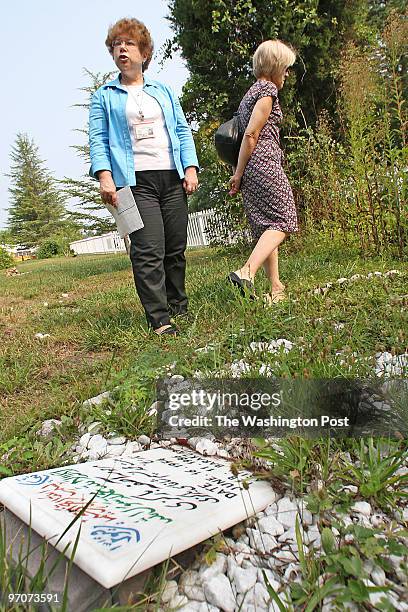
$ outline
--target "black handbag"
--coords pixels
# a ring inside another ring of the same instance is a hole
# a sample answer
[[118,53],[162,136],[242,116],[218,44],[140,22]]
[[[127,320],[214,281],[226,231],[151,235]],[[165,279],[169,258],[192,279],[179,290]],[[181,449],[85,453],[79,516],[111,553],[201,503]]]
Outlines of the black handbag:
[[239,128],[239,123],[237,113],[235,113],[232,119],[222,124],[215,133],[214,138],[215,146],[218,155],[222,161],[235,167],[237,166],[239,152],[243,136]]

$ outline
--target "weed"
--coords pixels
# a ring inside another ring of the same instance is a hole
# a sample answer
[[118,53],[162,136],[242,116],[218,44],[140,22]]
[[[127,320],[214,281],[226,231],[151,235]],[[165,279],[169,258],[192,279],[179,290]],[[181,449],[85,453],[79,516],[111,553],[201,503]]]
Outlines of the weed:
[[[333,521],[333,527],[337,528],[337,539],[331,528],[324,527],[321,532],[321,550],[317,551],[311,546],[304,551],[305,546],[299,524],[298,517],[296,520],[295,531],[302,577],[301,582],[290,585],[290,591],[294,607],[301,606],[309,612],[320,608],[322,602],[330,603],[331,609],[340,611],[346,608],[348,603],[366,604],[370,605],[370,594],[385,593],[384,605],[387,606],[386,593],[392,587],[386,586],[366,586],[369,575],[365,569],[364,559],[375,559],[378,564],[390,570],[391,567],[387,560],[387,556],[391,554],[402,555],[404,547],[397,539],[405,537],[403,532],[393,532],[388,539],[379,538],[380,530],[370,529],[357,525],[349,525],[345,530],[341,523]],[[344,539],[345,534],[354,536],[354,544],[347,544]],[[375,549],[375,558],[371,547],[374,543]]]
[[395,506],[398,501],[407,499],[408,474],[400,471],[405,465],[406,449],[395,451],[389,455],[382,455],[380,445],[376,446],[372,437],[367,440],[354,441],[353,455],[357,458],[353,461],[345,464],[343,471],[339,476],[342,480],[357,486],[362,497],[369,500],[374,504],[385,510]]

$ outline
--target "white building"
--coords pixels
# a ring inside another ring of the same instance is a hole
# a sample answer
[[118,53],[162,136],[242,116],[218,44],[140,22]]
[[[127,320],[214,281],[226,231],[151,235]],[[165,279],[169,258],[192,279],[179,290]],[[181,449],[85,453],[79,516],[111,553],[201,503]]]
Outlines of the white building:
[[124,240],[120,238],[118,232],[111,232],[104,235],[86,238],[72,242],[70,245],[71,250],[78,255],[91,254],[98,254],[122,252],[126,252]]
[[22,259],[31,257],[35,256],[36,251],[38,247],[27,247],[24,245],[13,245],[1,244],[0,246],[16,259]]

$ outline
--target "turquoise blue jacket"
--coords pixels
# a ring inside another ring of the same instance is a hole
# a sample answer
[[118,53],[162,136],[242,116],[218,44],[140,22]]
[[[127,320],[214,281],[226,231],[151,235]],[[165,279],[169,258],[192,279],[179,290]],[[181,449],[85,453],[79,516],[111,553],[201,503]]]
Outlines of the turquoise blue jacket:
[[[118,78],[101,86],[94,94],[91,101],[89,117],[89,138],[91,162],[90,176],[101,170],[111,170],[116,188],[136,184],[134,159],[131,138],[126,117],[126,105],[128,92],[121,84]],[[171,143],[175,165],[180,177],[184,178],[184,169],[190,166],[199,167],[193,138],[180,104],[170,87],[144,75],[144,91],[156,99],[162,108]]]

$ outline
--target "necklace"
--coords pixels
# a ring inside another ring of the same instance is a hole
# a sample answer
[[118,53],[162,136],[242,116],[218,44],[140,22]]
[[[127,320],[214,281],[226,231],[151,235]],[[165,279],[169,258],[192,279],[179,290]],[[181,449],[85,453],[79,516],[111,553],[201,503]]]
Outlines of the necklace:
[[140,120],[143,121],[144,119],[144,114],[142,109],[143,89],[139,90],[136,95],[131,91],[130,86],[125,86],[126,89],[136,104],[136,105],[138,109],[138,115]]

